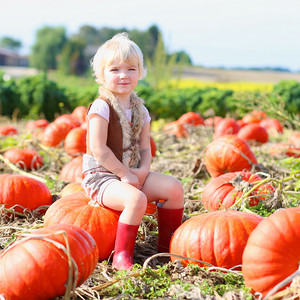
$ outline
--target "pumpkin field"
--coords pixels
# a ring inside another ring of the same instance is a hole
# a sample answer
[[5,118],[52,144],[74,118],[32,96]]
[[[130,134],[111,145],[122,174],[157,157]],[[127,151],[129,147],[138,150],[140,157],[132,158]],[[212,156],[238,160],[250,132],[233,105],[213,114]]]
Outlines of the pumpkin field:
[[156,248],[157,232],[156,205],[149,203],[138,232],[134,255],[134,268],[129,271],[119,271],[111,268],[112,254],[119,212],[103,208],[89,198],[80,186],[82,178],[82,157],[86,149],[86,106],[79,106],[69,113],[59,115],[51,122],[44,119],[34,120],[18,120],[2,117],[0,126],[0,299],[213,299],[296,299],[300,297],[300,136],[299,120],[284,122],[280,117],[285,112],[278,110],[278,118],[259,109],[253,109],[239,119],[232,116],[206,118],[195,112],[189,112],[172,121],[153,120],[151,134],[152,170],[174,176],[183,183],[185,200],[183,224],[175,231],[170,244],[169,253],[158,253]]

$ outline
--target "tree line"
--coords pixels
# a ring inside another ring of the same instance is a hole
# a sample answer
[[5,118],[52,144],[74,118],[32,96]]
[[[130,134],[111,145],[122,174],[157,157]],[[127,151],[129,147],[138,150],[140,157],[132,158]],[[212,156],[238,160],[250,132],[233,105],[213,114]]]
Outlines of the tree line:
[[[49,70],[58,70],[67,75],[84,75],[89,69],[91,59],[96,52],[99,46],[119,32],[128,32],[131,39],[137,43],[141,49],[145,57],[146,62],[150,64],[154,63],[156,53],[158,47],[163,47],[163,51],[167,61],[171,60],[175,63],[193,64],[190,57],[185,51],[180,51],[173,53],[168,53],[165,49],[161,32],[157,25],[151,25],[148,29],[143,31],[138,29],[128,30],[125,28],[117,28],[117,29],[106,27],[96,28],[89,25],[84,25],[79,28],[78,32],[68,36],[66,28],[61,26],[57,27],[44,26],[36,31],[36,36],[29,55],[29,65],[42,71],[46,72]],[[0,40],[0,47],[6,48],[11,50],[16,51],[21,47],[21,42],[8,37],[2,37]]]

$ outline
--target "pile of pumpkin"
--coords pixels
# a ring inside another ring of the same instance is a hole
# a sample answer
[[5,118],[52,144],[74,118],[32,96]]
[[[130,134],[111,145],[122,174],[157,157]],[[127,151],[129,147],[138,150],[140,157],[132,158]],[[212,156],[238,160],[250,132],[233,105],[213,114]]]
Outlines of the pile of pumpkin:
[[[223,268],[241,268],[246,284],[254,292],[262,293],[263,297],[290,284],[289,282],[277,288],[285,278],[297,271],[300,259],[300,226],[300,208],[289,208],[280,210],[268,217],[264,218],[256,214],[229,209],[248,200],[250,206],[273,196],[275,189],[271,184],[265,184],[259,176],[251,172],[252,167],[257,164],[257,160],[248,143],[254,136],[256,142],[265,143],[268,138],[268,129],[262,125],[263,117],[254,112],[257,122],[242,123],[229,118],[216,118],[204,121],[200,115],[190,112],[165,129],[178,137],[187,136],[186,124],[194,126],[215,124],[214,140],[205,149],[204,162],[211,179],[203,189],[202,202],[208,212],[188,219],[174,233],[170,246],[170,254],[188,257],[180,259],[183,265],[194,263],[204,266]],[[85,108],[80,107],[71,114],[59,116],[52,124],[42,120],[28,123],[28,130],[33,130],[42,144],[48,147],[59,147],[63,145],[65,150],[73,159],[62,168],[59,179],[70,183],[61,192],[61,198],[53,203],[50,191],[45,184],[37,180],[23,175],[5,174],[0,175],[0,202],[7,210],[12,208],[17,212],[22,212],[24,208],[32,211],[41,207],[45,209],[44,228],[35,230],[19,239],[0,254],[0,293],[7,299],[42,299],[60,296],[80,285],[91,275],[98,261],[102,261],[108,258],[113,250],[119,212],[101,207],[87,196],[80,186],[82,178],[82,155],[85,151],[86,125],[84,118],[86,112]],[[14,160],[6,152],[4,156],[11,162],[27,170],[36,169],[43,164],[42,157],[36,152],[26,160],[24,157]],[[287,155],[297,155],[300,144],[288,144]],[[250,126],[262,134],[252,135],[244,129]],[[149,206],[150,214],[155,212],[154,206]],[[179,135],[178,128],[186,134]],[[246,189],[247,197],[243,196]],[[297,140],[295,135],[292,142]],[[175,255],[172,260],[178,259]]]

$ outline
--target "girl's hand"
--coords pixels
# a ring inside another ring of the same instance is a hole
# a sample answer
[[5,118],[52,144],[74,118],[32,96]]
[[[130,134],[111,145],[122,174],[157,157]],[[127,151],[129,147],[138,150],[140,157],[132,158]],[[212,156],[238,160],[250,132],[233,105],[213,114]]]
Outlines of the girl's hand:
[[139,183],[141,187],[143,186],[147,176],[149,172],[141,168],[130,168],[130,171],[137,176],[137,177],[139,181]]
[[136,175],[130,171],[122,177],[120,178],[122,182],[127,183],[139,189],[142,187],[140,184],[138,177]]

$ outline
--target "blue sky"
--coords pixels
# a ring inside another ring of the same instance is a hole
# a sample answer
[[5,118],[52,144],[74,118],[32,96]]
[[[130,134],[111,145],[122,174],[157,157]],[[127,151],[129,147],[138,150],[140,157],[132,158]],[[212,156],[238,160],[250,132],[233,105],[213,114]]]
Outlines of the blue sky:
[[284,67],[294,71],[300,71],[300,0],[187,0],[183,1],[159,0],[144,1],[140,0],[50,0],[25,0],[0,0],[0,37],[9,36],[21,40],[24,46],[23,52],[29,52],[30,46],[34,43],[36,30],[44,25],[53,26],[65,26],[69,34],[76,33],[81,25],[91,25],[97,28],[105,26],[115,28],[125,27],[131,29],[147,30],[151,25],[156,24],[162,32],[167,49],[174,51],[184,50],[189,54],[195,64],[207,67]]

